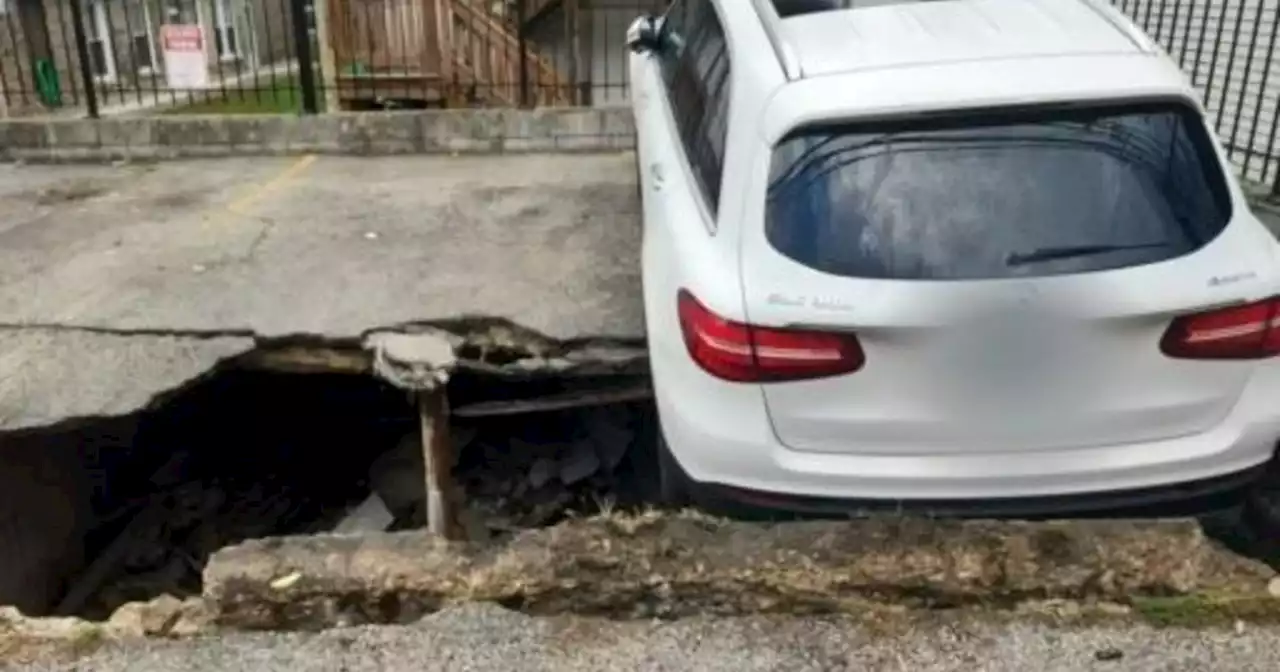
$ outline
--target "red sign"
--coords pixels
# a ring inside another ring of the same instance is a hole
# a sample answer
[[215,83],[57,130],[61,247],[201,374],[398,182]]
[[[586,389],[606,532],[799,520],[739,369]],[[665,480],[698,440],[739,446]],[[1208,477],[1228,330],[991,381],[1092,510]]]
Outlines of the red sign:
[[175,25],[162,25],[160,35],[162,53],[165,65],[165,76],[169,87],[176,90],[203,89],[209,87],[208,63],[206,62],[204,32],[199,25]]
[[189,52],[204,52],[203,32],[199,26],[191,25],[162,25],[160,35],[163,51]]

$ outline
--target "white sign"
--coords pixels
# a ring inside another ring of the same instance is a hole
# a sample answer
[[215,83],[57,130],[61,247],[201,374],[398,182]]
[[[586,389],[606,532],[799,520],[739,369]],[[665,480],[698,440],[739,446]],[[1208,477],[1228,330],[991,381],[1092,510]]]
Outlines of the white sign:
[[171,89],[203,89],[209,87],[209,75],[205,52],[205,41],[202,27],[195,25],[168,24],[161,26],[160,35],[161,46],[166,73],[166,81]]

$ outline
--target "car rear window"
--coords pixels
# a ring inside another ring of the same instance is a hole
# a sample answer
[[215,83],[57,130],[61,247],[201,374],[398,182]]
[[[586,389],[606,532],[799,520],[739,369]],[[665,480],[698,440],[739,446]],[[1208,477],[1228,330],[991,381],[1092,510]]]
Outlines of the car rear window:
[[1163,261],[1196,251],[1222,232],[1232,214],[1225,178],[1198,112],[1180,103],[1150,103],[1139,105],[1041,109],[916,118],[908,122],[810,127],[790,134],[773,151],[765,224],[768,241],[781,253],[803,265],[831,274],[863,278],[946,280],[1040,276],[1107,270]]

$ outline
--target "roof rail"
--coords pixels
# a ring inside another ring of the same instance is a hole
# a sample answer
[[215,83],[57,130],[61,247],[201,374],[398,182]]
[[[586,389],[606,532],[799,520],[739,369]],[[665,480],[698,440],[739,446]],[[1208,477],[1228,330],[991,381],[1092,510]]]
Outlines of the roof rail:
[[771,0],[752,0],[753,4],[761,22],[771,46],[788,80],[797,80],[803,77],[803,73],[795,53],[785,41],[782,35],[781,18]]

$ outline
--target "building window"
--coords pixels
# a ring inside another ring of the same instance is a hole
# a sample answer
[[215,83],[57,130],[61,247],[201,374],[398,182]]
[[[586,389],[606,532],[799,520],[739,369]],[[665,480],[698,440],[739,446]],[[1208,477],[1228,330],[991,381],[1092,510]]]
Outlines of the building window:
[[115,79],[115,63],[112,57],[111,38],[106,8],[104,0],[87,0],[86,40],[89,51],[89,58],[92,72],[95,78],[108,81]]
[[233,60],[239,57],[238,37],[236,32],[235,19],[233,8],[233,0],[214,0],[213,4],[214,10],[214,17],[215,41],[218,57],[223,60]]
[[150,13],[146,0],[127,0],[126,7],[126,26],[130,35],[133,59],[134,65],[139,72],[146,73],[152,72],[155,67],[155,52]]
[[199,18],[199,14],[195,0],[185,2],[182,0],[165,0],[165,18],[164,20],[166,24],[188,25],[197,25],[200,23]]

